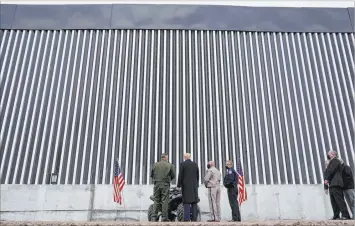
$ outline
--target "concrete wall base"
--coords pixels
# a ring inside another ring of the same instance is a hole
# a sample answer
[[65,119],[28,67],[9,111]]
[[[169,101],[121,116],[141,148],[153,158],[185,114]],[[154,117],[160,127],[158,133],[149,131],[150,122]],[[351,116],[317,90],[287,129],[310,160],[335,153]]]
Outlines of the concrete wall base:
[[[124,189],[124,206],[113,202],[113,192],[112,185],[7,185],[1,184],[1,196],[0,219],[7,221],[45,221],[49,220],[66,221],[113,221],[117,220],[138,221],[147,221],[147,208],[153,203],[149,198],[154,188],[150,185],[126,185]],[[242,204],[241,209],[242,220],[290,220],[294,219],[303,220],[323,220],[331,217],[332,213],[329,196],[325,195],[323,189],[323,185],[247,185],[248,200]],[[207,190],[204,186],[200,186],[199,190],[199,194],[201,201],[199,205],[202,211],[202,220],[209,220],[209,211],[207,195]],[[222,186],[221,208],[222,220],[230,220],[231,214],[226,189]]]

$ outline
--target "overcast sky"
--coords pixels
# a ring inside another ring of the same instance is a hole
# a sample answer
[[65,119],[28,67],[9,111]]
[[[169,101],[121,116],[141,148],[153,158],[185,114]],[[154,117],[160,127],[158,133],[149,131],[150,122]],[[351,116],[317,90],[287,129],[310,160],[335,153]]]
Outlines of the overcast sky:
[[45,0],[41,1],[39,0],[35,1],[31,0],[1,0],[2,4],[62,4],[109,4],[113,3],[122,4],[195,4],[202,5],[228,5],[251,6],[269,6],[292,7],[341,7],[339,8],[348,7],[354,7],[354,0],[313,0],[309,1],[299,0],[285,0],[281,1],[263,0],[206,0],[182,0],[178,1],[174,0],[119,0],[104,1],[106,0],[98,1],[99,0],[93,1],[63,0],[65,1]]

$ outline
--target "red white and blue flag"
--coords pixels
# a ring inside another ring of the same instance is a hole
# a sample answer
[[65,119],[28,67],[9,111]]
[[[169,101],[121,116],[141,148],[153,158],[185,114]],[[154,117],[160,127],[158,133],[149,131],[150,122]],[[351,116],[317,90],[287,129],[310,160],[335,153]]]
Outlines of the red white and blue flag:
[[240,206],[242,203],[243,202],[247,200],[247,193],[245,185],[244,176],[242,168],[242,165],[240,159],[239,159],[237,163],[237,167],[238,183],[238,190],[239,196],[238,201]]
[[115,166],[114,183],[114,202],[116,202],[120,204],[121,206],[123,198],[122,193],[123,188],[125,184],[125,181],[122,174],[121,170],[119,166],[118,159],[115,162]]

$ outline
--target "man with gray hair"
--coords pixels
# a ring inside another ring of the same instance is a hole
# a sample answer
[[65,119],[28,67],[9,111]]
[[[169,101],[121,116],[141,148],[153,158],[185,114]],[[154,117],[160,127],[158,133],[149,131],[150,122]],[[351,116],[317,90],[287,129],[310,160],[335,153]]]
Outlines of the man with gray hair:
[[220,222],[221,218],[220,213],[220,193],[221,195],[220,187],[221,175],[220,171],[216,168],[215,169],[215,165],[214,161],[210,161],[207,165],[207,170],[204,178],[204,182],[205,186],[208,190],[208,197],[211,219],[207,221],[210,222]]
[[[333,220],[345,220],[350,218],[346,205],[344,198],[343,187],[344,189],[344,184],[342,176],[342,167],[341,163],[337,157],[337,153],[334,151],[329,151],[328,156],[329,164],[324,174],[324,185],[328,185],[330,198],[333,211]],[[340,217],[340,212],[342,216]]]
[[[198,194],[199,180],[199,169],[197,164],[191,160],[191,153],[185,153],[184,156],[185,161],[180,164],[180,168],[177,187],[181,188],[182,192],[182,199],[184,207],[184,221],[197,221],[198,213],[197,203],[200,201]],[[190,217],[190,212],[192,216],[192,220]]]

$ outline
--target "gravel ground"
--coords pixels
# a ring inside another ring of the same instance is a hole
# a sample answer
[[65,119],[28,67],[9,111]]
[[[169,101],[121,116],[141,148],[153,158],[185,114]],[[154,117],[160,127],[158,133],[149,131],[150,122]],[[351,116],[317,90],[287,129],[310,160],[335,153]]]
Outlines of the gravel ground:
[[95,226],[143,226],[158,225],[165,226],[186,225],[186,224],[194,226],[207,225],[216,225],[220,226],[225,225],[251,226],[259,226],[263,225],[270,226],[307,226],[328,226],[346,225],[350,225],[355,226],[355,220],[341,221],[309,221],[287,220],[283,220],[281,221],[257,221],[235,222],[232,223],[228,222],[221,222],[217,223],[203,222],[188,222],[190,223],[182,222],[146,222],[126,222],[122,221],[110,222],[74,222],[52,221],[23,222],[17,221],[1,221],[0,224],[2,226],[32,226],[36,225],[43,226],[82,226],[86,225]]

